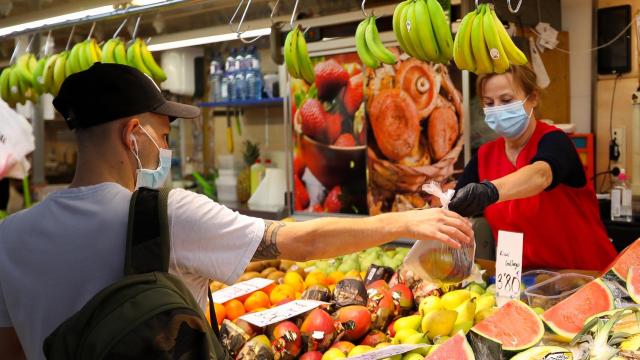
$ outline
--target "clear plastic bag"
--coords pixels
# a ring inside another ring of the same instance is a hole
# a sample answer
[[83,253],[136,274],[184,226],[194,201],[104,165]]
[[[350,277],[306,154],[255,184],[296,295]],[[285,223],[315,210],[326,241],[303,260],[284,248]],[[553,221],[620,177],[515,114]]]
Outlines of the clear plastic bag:
[[[416,275],[426,281],[442,284],[456,284],[461,282],[471,274],[473,269],[475,252],[475,240],[473,239],[469,244],[462,244],[462,247],[456,249],[437,241],[417,241],[411,249],[405,260],[405,266]],[[444,209],[448,209],[448,205],[454,195],[454,191],[450,190],[443,192],[439,184],[433,182],[423,185],[423,191],[438,197],[442,204]]]

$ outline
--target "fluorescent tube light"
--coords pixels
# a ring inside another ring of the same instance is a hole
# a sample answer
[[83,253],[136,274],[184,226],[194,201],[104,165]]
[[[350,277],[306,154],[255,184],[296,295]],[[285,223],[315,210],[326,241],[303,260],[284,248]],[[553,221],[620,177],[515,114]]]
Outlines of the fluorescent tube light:
[[15,32],[38,28],[43,26],[63,23],[69,21],[78,20],[87,17],[108,13],[114,11],[113,6],[109,5],[71,13],[53,17],[42,19],[8,27],[0,28],[0,36],[8,35]]
[[[201,37],[155,44],[148,45],[149,51],[160,51],[178,48],[195,46],[213,43],[235,40],[239,38],[237,33],[226,33],[223,34]],[[250,30],[242,33],[242,38],[249,39],[259,36],[271,35],[271,28],[260,28],[262,29]]]

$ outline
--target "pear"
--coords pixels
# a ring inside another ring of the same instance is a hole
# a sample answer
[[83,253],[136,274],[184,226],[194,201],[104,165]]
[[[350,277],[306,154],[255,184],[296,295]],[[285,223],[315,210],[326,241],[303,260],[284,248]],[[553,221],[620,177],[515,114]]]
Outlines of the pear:
[[450,334],[448,335],[453,336],[459,332],[459,331],[463,331],[465,335],[466,334],[467,334],[474,324],[474,320],[469,320],[471,321],[457,322],[456,322]]
[[[412,335],[405,339],[406,340],[402,343],[405,344],[429,344],[429,340],[428,339],[424,333],[418,333]],[[416,349],[411,351],[411,353],[416,353],[425,356],[428,354],[429,346],[424,346],[426,347]]]
[[480,295],[484,294],[485,293],[485,289],[480,285],[476,283],[471,283],[466,289],[473,293]]
[[418,333],[419,332],[415,329],[409,328],[404,328],[397,331],[396,330],[395,336],[392,340],[393,345],[394,344],[399,344],[403,342],[408,337]]
[[342,359],[346,358],[346,356],[340,349],[336,348],[329,348],[323,355],[321,359],[322,360],[329,360]]
[[476,303],[476,313],[477,313],[485,309],[493,307],[496,305],[496,299],[494,295],[492,294],[486,293],[477,298]]
[[476,313],[474,319],[475,323],[478,323],[491,316],[496,312],[498,311],[498,307],[490,307],[492,308],[487,308],[480,311]]
[[442,305],[445,309],[452,310],[456,309],[459,305],[468,300],[472,296],[469,290],[460,289],[462,290],[457,290],[449,292],[445,294],[441,297],[441,301]]
[[359,345],[355,347],[349,352],[348,357],[352,357],[354,356],[363,354],[368,352],[374,350],[374,348],[370,346],[364,345]]
[[424,356],[416,353],[408,353],[402,357],[402,360],[423,360],[424,358]]
[[428,335],[431,340],[438,336],[449,335],[451,332],[457,319],[458,313],[454,310],[440,309],[442,310],[434,310],[426,314],[425,315],[422,321],[421,326],[422,331]]
[[531,309],[537,314],[540,315],[545,312],[545,309],[544,309],[540,307],[535,307]]
[[[393,356],[381,359],[382,360],[401,360],[402,358],[402,354],[398,354]],[[380,343],[375,346],[375,349],[379,349],[393,345],[391,343],[383,342],[384,343]]]
[[473,323],[476,311],[476,298],[471,298],[460,305],[455,309],[458,315],[454,324],[454,327],[463,323],[469,322]]
[[427,313],[433,310],[439,310],[443,308],[442,305],[440,297],[432,295],[422,299],[422,300],[419,305],[419,311],[420,315],[424,316]]
[[396,335],[399,330],[408,328],[411,329],[418,330],[420,327],[422,316],[418,315],[410,315],[412,316],[403,317],[396,320],[393,326],[396,333]]
[[496,286],[497,285],[494,284],[490,285],[490,286],[486,288],[485,293],[495,294],[496,292]]

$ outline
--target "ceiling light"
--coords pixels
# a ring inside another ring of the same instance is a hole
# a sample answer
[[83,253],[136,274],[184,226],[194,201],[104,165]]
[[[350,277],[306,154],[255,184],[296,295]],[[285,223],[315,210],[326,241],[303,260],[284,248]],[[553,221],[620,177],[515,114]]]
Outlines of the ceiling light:
[[[238,33],[227,33],[223,34],[201,37],[155,44],[150,44],[148,47],[150,51],[160,51],[178,48],[202,45],[207,44],[227,41],[236,40],[238,39]],[[265,36],[271,34],[271,28],[260,28],[262,29],[250,30],[242,33],[242,38],[249,39],[259,36]]]
[[84,18],[112,12],[114,10],[113,6],[109,5],[62,15],[29,22],[17,25],[1,28],[0,29],[0,36],[4,36],[15,32],[38,28],[42,26],[60,24],[69,21],[79,20]]

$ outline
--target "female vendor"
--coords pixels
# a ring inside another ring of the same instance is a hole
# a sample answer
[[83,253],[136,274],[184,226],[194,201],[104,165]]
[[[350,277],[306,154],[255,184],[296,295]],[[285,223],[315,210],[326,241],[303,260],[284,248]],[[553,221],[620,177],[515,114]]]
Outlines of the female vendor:
[[534,111],[538,105],[539,93],[535,73],[527,66],[513,66],[504,74],[488,74],[478,78],[477,91],[484,107],[485,123],[501,136],[497,139],[481,146],[477,154],[467,165],[456,186],[456,193],[448,208],[464,216],[472,216],[484,213],[495,239],[499,230],[524,233],[523,258],[523,268],[537,268],[603,270],[616,256],[616,251],[609,239],[602,223],[594,190],[586,178],[584,170],[572,141],[564,132],[535,118]]

